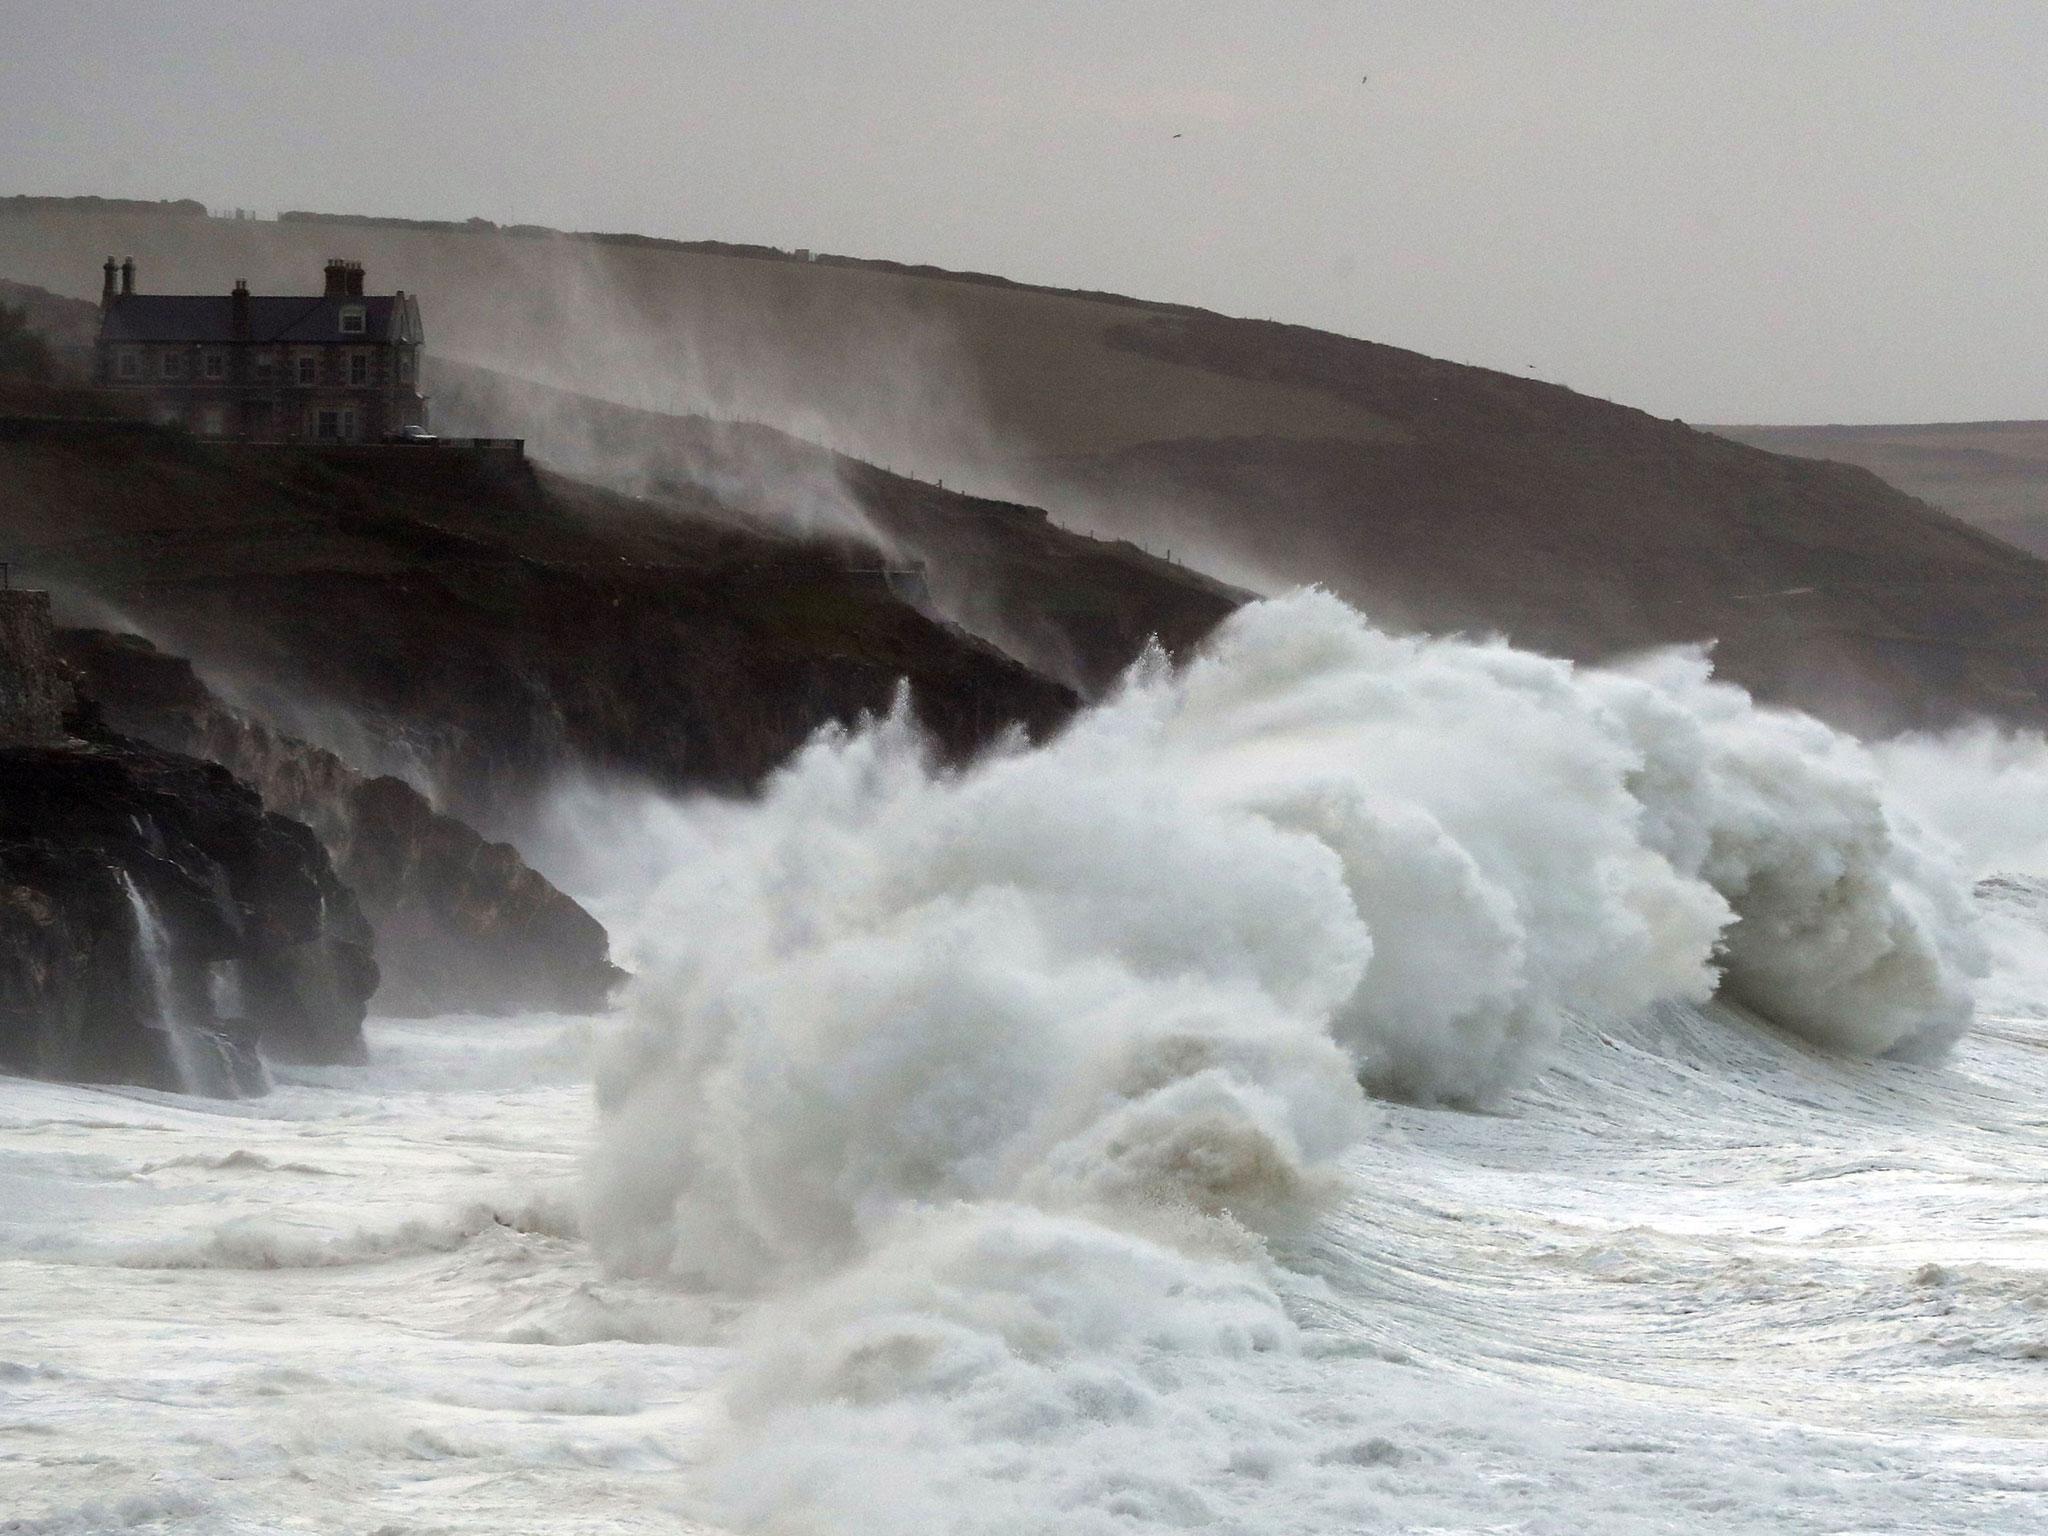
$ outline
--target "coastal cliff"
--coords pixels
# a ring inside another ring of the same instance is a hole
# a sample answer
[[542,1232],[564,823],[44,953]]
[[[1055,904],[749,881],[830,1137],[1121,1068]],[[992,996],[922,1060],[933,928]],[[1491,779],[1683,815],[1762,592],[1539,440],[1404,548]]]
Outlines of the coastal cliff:
[[320,839],[373,927],[383,981],[375,997],[379,1013],[414,1015],[449,1011],[506,1012],[524,1008],[579,1010],[600,1008],[622,975],[607,959],[607,934],[594,918],[525,863],[508,843],[488,841],[459,820],[437,812],[415,788],[394,777],[361,774],[333,753],[281,732],[230,707],[207,688],[184,658],[167,655],[139,637],[76,629],[57,632],[59,651],[116,729],[172,750],[221,763],[261,793],[267,808],[306,823]]
[[261,1057],[332,1063],[360,1058],[365,1007],[378,981],[368,924],[309,828],[266,810],[256,792],[218,764],[155,749],[109,730],[93,704],[79,701],[52,644],[48,593],[0,591],[0,1070],[71,1080],[119,1082],[227,1096],[263,1087]]
[[219,766],[149,748],[84,723],[85,738],[61,744],[0,748],[0,1069],[68,1080],[118,1082],[229,1096],[262,1086],[257,1055],[318,1063],[357,1060],[363,1055],[362,1019],[377,978],[369,927],[310,830],[264,810],[256,793]]

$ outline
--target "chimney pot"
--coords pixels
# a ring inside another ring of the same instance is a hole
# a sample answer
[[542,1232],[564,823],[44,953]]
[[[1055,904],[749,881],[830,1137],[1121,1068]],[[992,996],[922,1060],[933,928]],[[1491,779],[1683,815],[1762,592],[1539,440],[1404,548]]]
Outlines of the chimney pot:
[[324,270],[325,285],[323,291],[323,296],[330,297],[345,296],[348,290],[348,263],[340,258],[330,258],[326,263]]
[[111,307],[117,296],[118,289],[117,285],[119,265],[116,259],[110,255],[105,261],[103,268],[103,285],[101,299],[101,306],[103,310]]
[[123,259],[121,266],[122,285],[121,289],[122,297],[131,296],[135,293],[136,271],[136,263],[134,257],[130,256]]

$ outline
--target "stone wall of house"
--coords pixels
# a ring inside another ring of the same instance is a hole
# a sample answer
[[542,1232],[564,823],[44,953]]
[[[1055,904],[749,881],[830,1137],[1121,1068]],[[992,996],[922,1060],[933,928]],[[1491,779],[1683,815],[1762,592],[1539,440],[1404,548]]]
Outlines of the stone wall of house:
[[51,641],[51,606],[48,592],[0,589],[0,747],[40,745],[63,737],[62,715],[71,693],[58,668]]

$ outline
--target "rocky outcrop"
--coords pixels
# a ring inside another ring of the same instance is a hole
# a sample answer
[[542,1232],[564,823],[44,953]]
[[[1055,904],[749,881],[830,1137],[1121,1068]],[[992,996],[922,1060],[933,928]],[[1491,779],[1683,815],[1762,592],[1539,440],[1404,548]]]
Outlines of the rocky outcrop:
[[421,794],[398,778],[360,774],[333,753],[292,737],[229,707],[208,689],[185,659],[166,654],[136,636],[66,629],[57,635],[60,651],[114,728],[167,748],[219,762],[258,790],[268,808],[306,823],[317,834],[373,927],[383,983],[375,998],[380,1013],[497,1012],[534,1007],[579,1010],[601,1007],[622,974],[609,963],[607,937],[600,923],[523,861],[509,844],[487,841],[463,822],[437,812]]
[[258,795],[219,765],[153,749],[98,729],[89,718],[72,720],[88,739],[0,750],[0,1069],[65,1080],[130,1083],[226,1096],[259,1085],[258,1056],[327,1063],[361,1059],[365,1006],[378,981],[369,927],[310,829],[264,809]]

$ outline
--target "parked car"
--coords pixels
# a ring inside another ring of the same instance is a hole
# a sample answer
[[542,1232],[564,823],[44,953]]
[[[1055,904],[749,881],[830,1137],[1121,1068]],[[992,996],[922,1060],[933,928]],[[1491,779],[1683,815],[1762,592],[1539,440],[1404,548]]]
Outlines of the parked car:
[[415,424],[401,427],[385,434],[384,440],[388,443],[409,444],[434,444],[439,442],[438,436],[424,427]]

